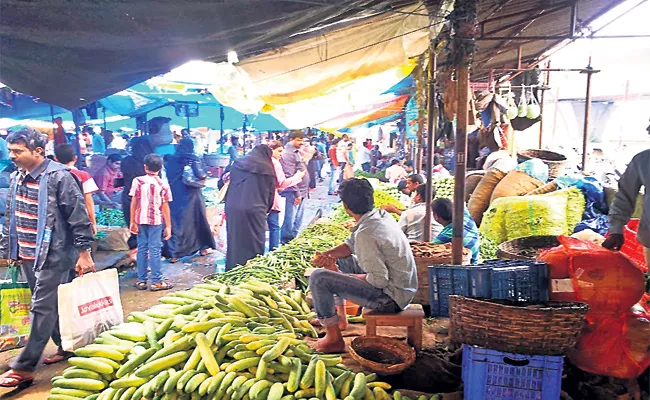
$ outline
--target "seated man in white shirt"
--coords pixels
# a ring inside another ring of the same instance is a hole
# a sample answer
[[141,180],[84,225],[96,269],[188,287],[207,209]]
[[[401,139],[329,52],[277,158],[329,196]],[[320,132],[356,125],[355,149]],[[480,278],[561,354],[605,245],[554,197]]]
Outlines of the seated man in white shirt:
[[[415,195],[413,199],[413,204],[407,209],[401,212],[400,219],[398,223],[401,229],[405,234],[409,241],[424,241],[424,230],[426,210],[425,200],[426,198],[426,185],[419,185],[415,190]],[[439,234],[443,227],[432,217],[431,220],[431,238],[435,237]],[[432,199],[435,198],[436,191],[434,187],[432,187]]]
[[385,174],[386,179],[391,183],[395,184],[401,180],[407,178],[408,174],[405,169],[401,166],[400,161],[394,158],[391,162],[391,166],[386,169]]

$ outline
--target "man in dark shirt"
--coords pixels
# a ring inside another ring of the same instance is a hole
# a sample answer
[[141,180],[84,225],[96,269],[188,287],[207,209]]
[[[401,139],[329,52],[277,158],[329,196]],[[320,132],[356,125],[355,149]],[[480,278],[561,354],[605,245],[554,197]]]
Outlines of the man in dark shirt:
[[7,198],[7,213],[0,234],[0,259],[7,259],[22,264],[23,272],[32,291],[31,320],[31,330],[29,340],[22,352],[9,365],[11,369],[0,376],[0,387],[14,387],[30,383],[34,379],[31,375],[39,361],[42,353],[50,338],[59,346],[58,353],[44,359],[44,363],[55,363],[63,360],[71,354],[65,353],[61,347],[58,318],[58,286],[70,281],[72,274],[71,266],[76,264],[76,271],[80,274],[94,270],[94,264],[90,254],[90,246],[93,239],[91,224],[86,208],[79,182],[72,175],[67,167],[45,158],[43,153],[48,138],[30,128],[11,134],[7,140],[11,160],[20,169],[12,174],[9,194]]

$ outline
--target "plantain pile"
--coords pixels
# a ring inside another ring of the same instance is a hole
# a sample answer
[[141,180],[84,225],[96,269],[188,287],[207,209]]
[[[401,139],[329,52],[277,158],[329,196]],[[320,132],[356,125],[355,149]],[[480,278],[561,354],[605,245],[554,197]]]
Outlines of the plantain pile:
[[196,285],[189,290],[172,293],[159,299],[161,303],[143,312],[134,312],[129,315],[128,322],[104,332],[93,343],[75,351],[75,356],[68,360],[71,366],[54,379],[49,400],[97,399],[102,400],[179,399],[252,400],[342,399],[353,400],[368,399],[370,395],[385,398],[389,397],[384,390],[391,387],[385,383],[375,382],[376,375],[354,374],[343,365],[341,355],[318,355],[300,339],[305,336],[318,337],[309,320],[315,316],[310,310],[301,291],[277,289],[266,283],[252,280],[237,286],[228,286],[217,283]]

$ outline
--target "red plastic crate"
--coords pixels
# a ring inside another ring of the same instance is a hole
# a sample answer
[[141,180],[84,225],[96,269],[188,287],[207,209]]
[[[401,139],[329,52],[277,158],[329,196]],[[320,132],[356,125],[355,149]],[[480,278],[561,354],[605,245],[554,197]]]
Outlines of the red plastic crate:
[[645,273],[648,271],[648,266],[646,258],[645,260],[644,246],[639,243],[637,239],[637,233],[640,220],[638,219],[631,219],[624,229],[624,237],[625,241],[623,246],[620,251],[626,256]]

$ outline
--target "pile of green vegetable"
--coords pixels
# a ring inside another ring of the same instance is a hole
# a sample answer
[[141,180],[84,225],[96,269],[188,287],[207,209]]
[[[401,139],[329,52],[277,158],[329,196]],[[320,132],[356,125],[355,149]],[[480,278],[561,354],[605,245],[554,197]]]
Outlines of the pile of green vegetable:
[[480,232],[497,244],[517,238],[535,236],[547,236],[570,235],[581,220],[585,207],[585,199],[580,189],[573,187],[550,193],[539,195],[504,197],[496,199],[490,204],[490,208],[484,213],[480,228]]
[[433,180],[432,183],[433,187],[435,187],[436,191],[435,199],[442,198],[453,199],[454,195],[454,188],[455,182],[454,177],[441,178],[443,179]]
[[125,227],[126,225],[124,218],[123,210],[113,209],[105,209],[96,213],[96,219],[97,225],[102,226],[106,226]]
[[324,251],[340,244],[349,236],[350,231],[339,224],[331,222],[323,222],[309,226],[293,240],[287,244],[269,253],[255,257],[242,266],[238,266],[227,272],[215,275],[212,279],[217,282],[233,285],[245,282],[252,278],[266,283],[279,284],[295,279],[298,286],[306,289],[307,285],[304,276],[305,270],[312,266],[311,261],[316,251]]
[[479,232],[480,244],[480,258],[485,261],[497,259],[498,244],[496,243],[482,232]]
[[382,170],[375,173],[372,173],[366,172],[362,170],[359,170],[355,171],[354,176],[358,178],[372,178],[377,179],[381,181],[385,181],[386,180],[385,175],[385,170]]
[[[400,209],[404,208],[401,202],[392,195],[383,190],[375,189],[374,192],[374,202],[375,208],[380,208],[386,205],[394,205]],[[342,205],[337,205],[334,209],[328,216],[331,221],[337,223],[343,223],[351,220],[351,217],[347,214]],[[391,214],[397,220],[399,220],[399,215],[395,214]]]
[[199,284],[188,290],[172,293],[159,299],[161,303],[143,312],[132,312],[127,322],[102,333],[93,343],[75,351],[75,356],[67,360],[71,366],[52,379],[53,385],[49,400],[130,400],[153,399],[276,400],[318,399],[323,400],[402,400],[398,391],[391,396],[386,392],[391,386],[377,380],[376,374],[354,373],[344,366],[340,355],[318,355],[300,339],[304,336],[318,337],[309,320],[313,317],[301,291],[280,290],[262,282],[250,281],[243,285]]

